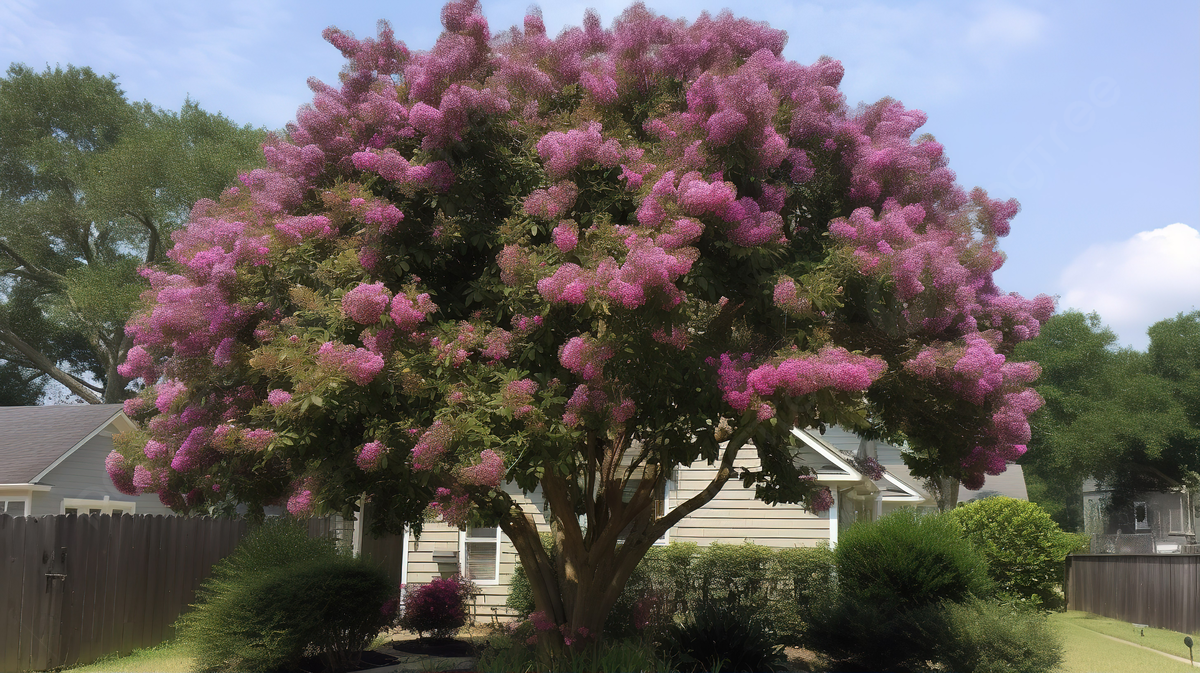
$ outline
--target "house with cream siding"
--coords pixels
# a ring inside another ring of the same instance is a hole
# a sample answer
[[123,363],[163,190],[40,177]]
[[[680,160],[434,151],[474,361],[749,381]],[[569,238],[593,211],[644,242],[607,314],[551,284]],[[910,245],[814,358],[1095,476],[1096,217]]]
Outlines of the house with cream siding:
[[0,407],[0,513],[18,516],[77,513],[84,514],[172,514],[154,494],[132,496],[120,493],[109,479],[104,461],[113,448],[113,435],[135,428],[131,420],[123,414],[122,405],[53,405],[34,407]]
[[[796,504],[769,505],[755,499],[753,489],[745,489],[739,480],[730,480],[712,501],[681,520],[657,544],[688,540],[705,547],[715,542],[734,544],[748,542],[779,548],[837,543],[839,532],[858,520],[873,520],[897,508],[928,505],[931,501],[917,486],[889,472],[875,482],[855,467],[854,458],[870,456],[890,469],[889,461],[902,464],[899,448],[880,443],[862,441],[852,434],[834,427],[823,435],[815,430],[794,430],[797,460],[814,470],[817,483],[828,487],[835,503],[827,512],[813,513]],[[420,538],[404,535],[402,557],[388,562],[401,564],[399,575],[407,585],[419,585],[461,571],[479,586],[474,611],[477,620],[506,619],[511,617],[504,605],[513,572],[519,564],[515,549],[498,528],[469,528],[463,532],[439,522],[427,524]],[[702,490],[713,478],[717,466],[697,465],[678,468],[666,482],[659,513],[666,511]],[[540,491],[524,494],[509,484],[508,491],[534,519],[540,530],[549,531]],[[758,468],[758,457],[750,448],[735,463],[736,468]]]

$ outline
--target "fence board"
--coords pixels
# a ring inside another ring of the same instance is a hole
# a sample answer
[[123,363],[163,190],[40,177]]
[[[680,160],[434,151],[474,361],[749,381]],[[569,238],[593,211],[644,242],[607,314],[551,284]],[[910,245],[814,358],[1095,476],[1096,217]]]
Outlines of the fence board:
[[1067,600],[1069,609],[1085,611],[1120,620],[1188,633],[1200,633],[1200,555],[1166,554],[1095,555],[1073,554],[1067,558]]
[[17,537],[16,530],[18,520],[4,514],[0,515],[0,576],[5,581],[0,581],[0,671],[12,671],[17,669],[20,627],[19,616],[19,599],[21,591],[21,585],[11,579],[18,576],[18,561],[23,554],[22,541]]

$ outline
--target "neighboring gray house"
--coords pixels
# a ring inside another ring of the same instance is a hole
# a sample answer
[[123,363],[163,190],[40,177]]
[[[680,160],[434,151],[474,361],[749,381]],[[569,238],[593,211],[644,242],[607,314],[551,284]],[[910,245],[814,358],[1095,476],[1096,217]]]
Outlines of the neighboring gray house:
[[105,468],[105,458],[113,450],[113,434],[134,429],[134,424],[124,415],[121,405],[56,405],[35,407],[0,407],[0,512],[14,516],[74,513],[129,514],[171,514],[170,510],[160,503],[156,495],[131,496],[120,493],[111,482]]
[[1176,553],[1196,550],[1197,530],[1200,526],[1200,501],[1183,485],[1153,468],[1137,466],[1133,468],[1147,485],[1146,489],[1128,499],[1128,503],[1115,507],[1111,506],[1113,491],[1094,479],[1088,479],[1083,482],[1084,532],[1092,537],[1092,553]]

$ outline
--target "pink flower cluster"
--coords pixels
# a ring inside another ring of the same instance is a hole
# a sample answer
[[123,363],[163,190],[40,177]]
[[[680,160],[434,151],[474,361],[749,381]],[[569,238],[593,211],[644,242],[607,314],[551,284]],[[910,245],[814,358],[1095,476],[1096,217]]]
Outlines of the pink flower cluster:
[[602,377],[604,364],[615,353],[611,347],[600,343],[590,336],[578,336],[570,339],[561,349],[559,355],[560,363],[570,371],[586,381],[593,381]]
[[849,392],[864,391],[886,371],[886,364],[882,359],[853,354],[841,348],[827,347],[814,355],[785,358],[774,363],[768,362],[755,367],[749,352],[736,359],[723,353],[718,361],[710,357],[709,364],[718,368],[718,385],[726,402],[735,409],[743,412],[750,408],[755,400],[781,394],[793,397],[804,396],[823,389],[831,389]]
[[355,461],[357,466],[364,471],[369,472],[379,469],[382,458],[388,452],[388,448],[381,442],[376,440],[365,444],[360,448]]
[[412,464],[414,470],[422,471],[431,470],[448,448],[453,439],[453,428],[440,420],[434,422],[421,436],[412,450]]
[[[149,386],[154,384],[159,376],[158,370],[148,352],[141,345],[134,345],[127,353],[125,361],[118,366],[118,373],[122,376],[132,379],[141,378],[144,385]],[[125,414],[129,415],[131,412],[127,410]]]
[[474,465],[460,468],[457,472],[458,481],[464,485],[476,485],[494,488],[499,486],[505,474],[505,466],[503,456],[492,449],[486,449],[480,453],[480,462]]
[[548,220],[555,220],[565,215],[574,204],[579,192],[578,187],[571,181],[561,181],[546,189],[533,190],[524,200],[523,208],[525,213],[534,216],[541,217]]
[[533,396],[537,391],[539,387],[535,381],[528,379],[510,381],[503,389],[501,395],[502,405],[513,412],[514,417],[520,419],[533,411]]
[[572,220],[563,220],[553,229],[552,236],[554,244],[561,252],[566,253],[571,251],[578,245],[579,237],[579,232],[577,224]]
[[278,408],[283,406],[290,402],[293,396],[287,391],[279,389],[274,389],[268,392],[267,401],[272,407]]
[[137,495],[137,489],[133,481],[133,476],[130,463],[121,454],[114,450],[109,453],[105,460],[106,471],[114,486],[122,493],[128,495]]
[[413,165],[394,149],[389,148],[381,151],[361,151],[354,154],[351,161],[358,170],[375,172],[384,178],[415,190],[420,189],[443,192],[449,188],[453,181],[453,173],[445,161],[437,161],[424,165]]
[[799,316],[808,312],[811,308],[811,302],[805,297],[799,295],[799,289],[797,283],[791,278],[784,276],[776,283],[773,295],[774,305],[792,316]]
[[810,496],[808,509],[815,513],[827,512],[833,506],[834,502],[833,496],[829,489],[825,487],[819,487],[814,490]]
[[622,149],[619,142],[614,139],[603,140],[601,123],[591,121],[585,129],[576,129],[565,132],[552,131],[546,134],[537,142],[536,150],[543,161],[547,175],[552,179],[558,179],[565,176],[579,165],[590,162],[606,167],[615,167],[622,161]]
[[490,331],[487,336],[483,339],[483,347],[481,354],[488,362],[497,362],[506,359],[510,356],[510,350],[515,336],[509,331],[497,327]]
[[297,518],[308,518],[315,514],[317,503],[316,496],[317,486],[315,478],[309,477],[295,482],[292,487],[292,492],[287,501],[286,506],[288,513]]
[[635,309],[645,304],[649,294],[655,293],[660,296],[663,308],[673,308],[683,300],[684,294],[674,283],[690,270],[697,256],[696,251],[690,248],[668,251],[647,240],[635,236],[626,241],[629,251],[620,267],[611,257],[603,260],[593,272],[572,263],[563,264],[550,276],[537,282],[538,292],[547,300],[554,303],[582,304],[586,301],[589,290],[627,309]]
[[342,298],[341,307],[343,314],[359,324],[369,325],[378,322],[391,301],[391,294],[381,281],[371,284],[360,284],[346,293]]
[[241,435],[241,443],[244,448],[250,451],[259,452],[265,450],[276,437],[276,433],[269,429],[260,428],[244,431]]
[[607,408],[608,398],[604,391],[596,387],[585,384],[577,386],[565,406],[565,411],[562,418],[564,423],[571,428],[583,424],[582,414],[589,412],[602,412]]
[[399,329],[405,332],[413,332],[421,322],[425,321],[428,315],[436,311],[437,307],[431,299],[429,293],[421,293],[413,299],[404,294],[399,294],[393,298],[389,314]]
[[465,493],[456,492],[444,487],[438,487],[435,492],[435,498],[429,505],[430,512],[444,523],[454,527],[461,527],[466,523],[470,510],[470,505],[468,497]]
[[380,355],[369,350],[349,345],[332,342],[326,342],[319,347],[317,354],[319,363],[326,368],[344,375],[359,385],[367,385],[372,382],[383,368],[385,363]]

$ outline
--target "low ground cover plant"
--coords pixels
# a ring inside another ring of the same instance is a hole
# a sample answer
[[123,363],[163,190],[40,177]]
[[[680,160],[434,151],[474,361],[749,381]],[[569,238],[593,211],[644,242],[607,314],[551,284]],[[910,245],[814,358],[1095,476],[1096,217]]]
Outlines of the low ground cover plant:
[[360,652],[394,619],[395,603],[391,600],[396,592],[385,573],[374,564],[339,551],[331,540],[309,538],[304,526],[292,520],[270,520],[247,536],[231,556],[215,566],[212,577],[201,586],[193,609],[181,617],[178,625],[181,642],[194,654],[197,671],[278,671],[294,669],[305,656],[318,656],[328,671],[344,671],[358,664]]

